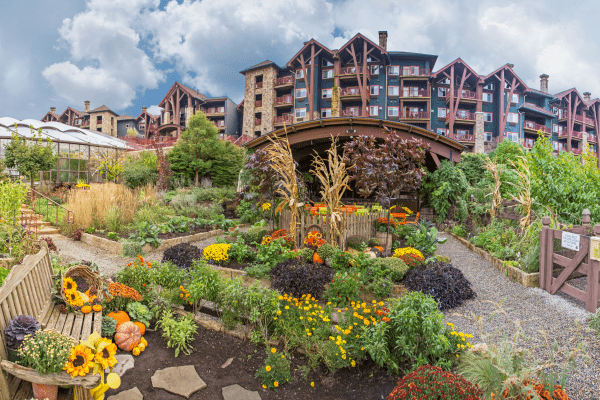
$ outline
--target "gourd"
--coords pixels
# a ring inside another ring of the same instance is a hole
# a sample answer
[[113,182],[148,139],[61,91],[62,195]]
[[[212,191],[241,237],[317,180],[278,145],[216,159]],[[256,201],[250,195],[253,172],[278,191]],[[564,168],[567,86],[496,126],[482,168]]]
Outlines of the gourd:
[[128,321],[129,322],[124,322],[118,325],[116,333],[114,339],[115,344],[122,350],[128,352],[133,350],[140,342],[142,336],[138,327],[132,322]]
[[82,307],[81,306],[81,311],[83,314],[87,314],[91,312],[92,311],[92,307],[90,305],[86,305]]
[[313,256],[313,262],[316,263],[323,264],[324,262],[322,258],[315,252]]
[[108,316],[111,317],[117,321],[117,326],[125,322],[129,322],[131,320],[130,319],[126,312],[122,311],[116,311],[109,313]]
[[144,323],[137,321],[133,323],[139,328],[141,336],[142,335],[144,335],[146,327]]
[[101,304],[95,304],[92,306],[92,310],[96,312],[100,312],[103,308]]

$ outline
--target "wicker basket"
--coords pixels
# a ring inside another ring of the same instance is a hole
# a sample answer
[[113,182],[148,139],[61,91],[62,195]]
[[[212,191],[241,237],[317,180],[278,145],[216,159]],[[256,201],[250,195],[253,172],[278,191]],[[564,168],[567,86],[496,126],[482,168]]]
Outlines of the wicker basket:
[[61,280],[61,286],[60,288],[61,296],[68,305],[64,290],[64,279],[69,277],[75,281],[85,281],[89,288],[94,287],[97,293],[96,294],[97,298],[101,301],[103,297],[103,282],[99,274],[86,265],[78,265],[71,267],[62,275]]

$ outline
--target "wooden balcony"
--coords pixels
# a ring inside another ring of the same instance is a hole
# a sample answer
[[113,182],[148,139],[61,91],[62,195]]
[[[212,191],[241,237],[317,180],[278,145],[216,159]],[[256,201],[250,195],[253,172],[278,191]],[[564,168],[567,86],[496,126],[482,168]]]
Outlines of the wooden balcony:
[[255,118],[255,126],[260,126],[261,124],[261,119],[259,118]]
[[256,82],[255,85],[255,89],[262,89],[263,85],[263,82]]
[[225,115],[225,108],[223,107],[214,107],[210,108],[202,109],[200,110],[208,117],[220,117]]
[[[458,110],[457,115],[456,113],[455,123],[468,124],[475,124],[475,113],[469,112],[471,111],[462,110]],[[447,115],[446,118],[446,124],[449,124],[450,116],[451,115]]]
[[400,120],[413,120],[424,121],[422,120],[428,121],[430,117],[429,116],[429,112],[427,111],[412,112],[404,111],[400,116]]
[[[356,100],[361,99],[360,87],[356,86],[354,87],[350,87],[340,88],[340,100],[346,101],[351,100]],[[367,98],[369,98],[369,93],[367,93]]]
[[278,116],[274,117],[274,123],[273,121],[274,126],[280,126],[285,125],[283,124],[289,125],[293,124],[293,115],[289,114],[285,114],[287,115]]
[[431,74],[431,73],[430,69],[424,68],[417,68],[419,69],[414,68],[406,69],[402,67],[400,69],[399,76],[405,78],[423,78],[427,79]]
[[[583,140],[583,132],[580,132],[574,131],[571,136],[571,139],[574,140],[579,140],[579,141]],[[568,138],[568,134],[565,129],[565,131],[564,131],[557,136],[562,139],[567,138]]]
[[256,100],[255,103],[255,108],[259,108],[262,107],[262,100]]
[[351,108],[342,109],[341,117],[358,117],[362,116],[365,117],[369,117],[369,113],[367,109],[366,114],[367,115],[361,115],[361,111],[359,107]]
[[288,93],[288,95],[281,96],[274,99],[274,106],[275,108],[284,107],[288,107],[293,106],[294,99],[292,95]]
[[472,144],[476,143],[475,142],[473,133],[453,132],[455,133],[450,133],[446,136],[461,143]]
[[370,78],[370,73],[368,67],[365,72],[363,71],[363,67],[344,67],[346,68],[341,68],[339,76],[340,79],[356,79],[357,77],[357,72],[360,78],[362,78],[363,74],[363,73],[366,73],[368,81]]
[[406,99],[410,99],[412,101],[417,101],[421,100],[426,101],[430,99],[430,91],[426,89],[412,88],[408,87],[404,87],[402,92],[401,93],[401,97]]
[[525,147],[527,149],[532,149],[535,143],[535,139],[532,139],[526,138],[523,143],[523,147]]
[[580,155],[582,154],[583,150],[582,148],[572,148],[571,151],[573,154]]
[[598,139],[597,141],[597,136],[594,134],[589,134],[588,132],[588,142],[595,143],[597,143]]
[[540,130],[545,136],[547,135],[551,135],[551,128],[544,125],[539,124],[532,121],[525,120],[524,123],[524,131],[532,132],[536,133]]
[[591,127],[595,127],[594,120],[590,118],[583,116],[579,114],[576,114],[575,117],[575,121],[579,121],[577,122],[583,123]]
[[284,76],[286,77],[282,77],[274,79],[274,88],[293,87],[294,85],[294,77],[292,76]]
[[[476,93],[468,90],[461,90],[460,102],[471,103],[475,103],[479,100]],[[451,93],[449,90],[446,95],[446,103],[450,103],[449,102],[451,98]],[[454,98],[456,99],[458,96],[458,90],[454,90]]]

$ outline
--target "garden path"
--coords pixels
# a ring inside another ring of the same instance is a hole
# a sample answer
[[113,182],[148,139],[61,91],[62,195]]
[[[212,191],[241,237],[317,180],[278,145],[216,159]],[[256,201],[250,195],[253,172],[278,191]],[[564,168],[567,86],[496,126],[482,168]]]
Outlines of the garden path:
[[[438,247],[437,254],[449,257],[453,266],[461,270],[471,284],[478,297],[467,301],[461,306],[445,312],[447,322],[453,323],[456,330],[475,335],[470,344],[483,342],[490,343],[499,343],[503,335],[511,336],[516,332],[517,326],[521,326],[529,340],[527,344],[520,340],[519,345],[533,350],[534,356],[548,360],[549,349],[556,338],[559,348],[559,358],[564,358],[577,344],[584,344],[588,358],[581,356],[577,356],[577,368],[567,379],[567,392],[571,399],[595,399],[600,391],[600,341],[587,326],[586,318],[590,315],[581,304],[568,296],[551,295],[538,288],[527,288],[511,280],[486,261],[466,248],[454,238],[450,237],[446,243]],[[493,335],[492,339],[482,340],[482,335]]]

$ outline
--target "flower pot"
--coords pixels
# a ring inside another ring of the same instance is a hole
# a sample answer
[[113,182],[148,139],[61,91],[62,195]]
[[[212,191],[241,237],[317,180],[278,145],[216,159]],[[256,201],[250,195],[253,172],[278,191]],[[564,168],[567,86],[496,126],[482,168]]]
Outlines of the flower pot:
[[20,356],[18,354],[18,350],[14,350],[9,348],[8,351],[8,361],[15,363],[16,363],[20,360]]
[[33,391],[34,398],[39,399],[57,400],[58,390],[58,385],[47,385],[32,383]]

